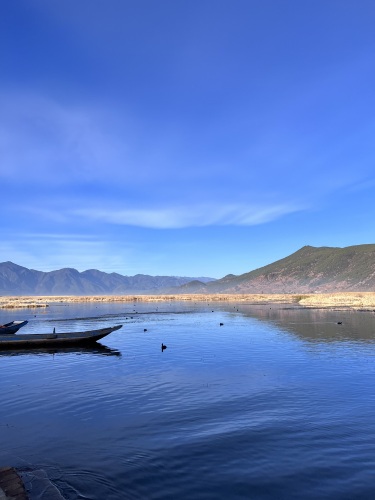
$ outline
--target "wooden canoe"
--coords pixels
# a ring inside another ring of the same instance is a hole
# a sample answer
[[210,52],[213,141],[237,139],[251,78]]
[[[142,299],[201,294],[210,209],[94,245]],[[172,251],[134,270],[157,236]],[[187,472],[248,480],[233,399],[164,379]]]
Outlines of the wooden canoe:
[[14,334],[15,333],[22,327],[26,325],[29,322],[26,320],[24,321],[13,321],[0,326],[0,335]]
[[0,349],[5,348],[45,346],[58,346],[91,344],[117,330],[123,326],[121,325],[116,325],[116,326],[95,330],[80,332],[51,333],[37,334],[20,334],[0,335]]

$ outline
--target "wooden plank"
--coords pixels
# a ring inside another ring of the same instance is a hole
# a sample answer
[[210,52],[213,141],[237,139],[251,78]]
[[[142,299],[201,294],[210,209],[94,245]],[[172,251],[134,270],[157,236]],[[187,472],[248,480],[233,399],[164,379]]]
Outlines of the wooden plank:
[[0,470],[0,490],[5,494],[6,498],[10,498],[13,500],[27,500],[27,496],[25,488],[22,480],[18,474],[15,468],[11,467],[2,467]]

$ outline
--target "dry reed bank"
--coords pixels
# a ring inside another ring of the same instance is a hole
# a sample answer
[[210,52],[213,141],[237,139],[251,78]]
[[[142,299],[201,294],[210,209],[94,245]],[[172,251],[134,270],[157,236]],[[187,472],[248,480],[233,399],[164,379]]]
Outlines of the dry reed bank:
[[299,294],[215,294],[211,295],[199,294],[171,295],[118,295],[114,296],[110,295],[102,296],[4,296],[0,297],[0,308],[14,309],[17,308],[34,308],[47,307],[51,304],[59,303],[104,302],[152,302],[175,301],[210,302],[220,301],[253,304],[279,303],[299,305],[303,307],[312,308],[340,308],[364,310],[369,309],[375,309],[375,292],[349,292],[336,293],[308,294],[303,295]]

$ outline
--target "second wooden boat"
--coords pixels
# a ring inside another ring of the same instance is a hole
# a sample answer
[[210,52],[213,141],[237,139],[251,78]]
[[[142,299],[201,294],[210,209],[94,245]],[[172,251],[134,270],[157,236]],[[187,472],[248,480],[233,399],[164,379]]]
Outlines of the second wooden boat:
[[25,326],[28,322],[29,321],[26,320],[22,321],[13,321],[0,326],[0,335],[13,334],[17,332],[21,327]]
[[51,333],[37,334],[18,334],[0,335],[0,348],[6,348],[42,346],[55,346],[78,345],[84,345],[93,343],[100,339],[121,328],[123,325],[116,325],[116,326],[95,330],[80,332]]

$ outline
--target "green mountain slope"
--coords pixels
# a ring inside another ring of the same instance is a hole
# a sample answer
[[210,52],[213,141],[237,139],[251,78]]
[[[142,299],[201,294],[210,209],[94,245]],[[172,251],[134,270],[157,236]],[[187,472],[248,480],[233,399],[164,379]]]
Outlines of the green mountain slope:
[[[266,266],[238,276],[229,275],[219,280],[204,285],[204,293],[294,293],[352,291],[375,291],[375,244],[368,244],[342,248],[318,247],[306,246],[289,256]],[[194,289],[186,283],[183,293],[193,293]],[[202,285],[197,292],[203,293]]]

